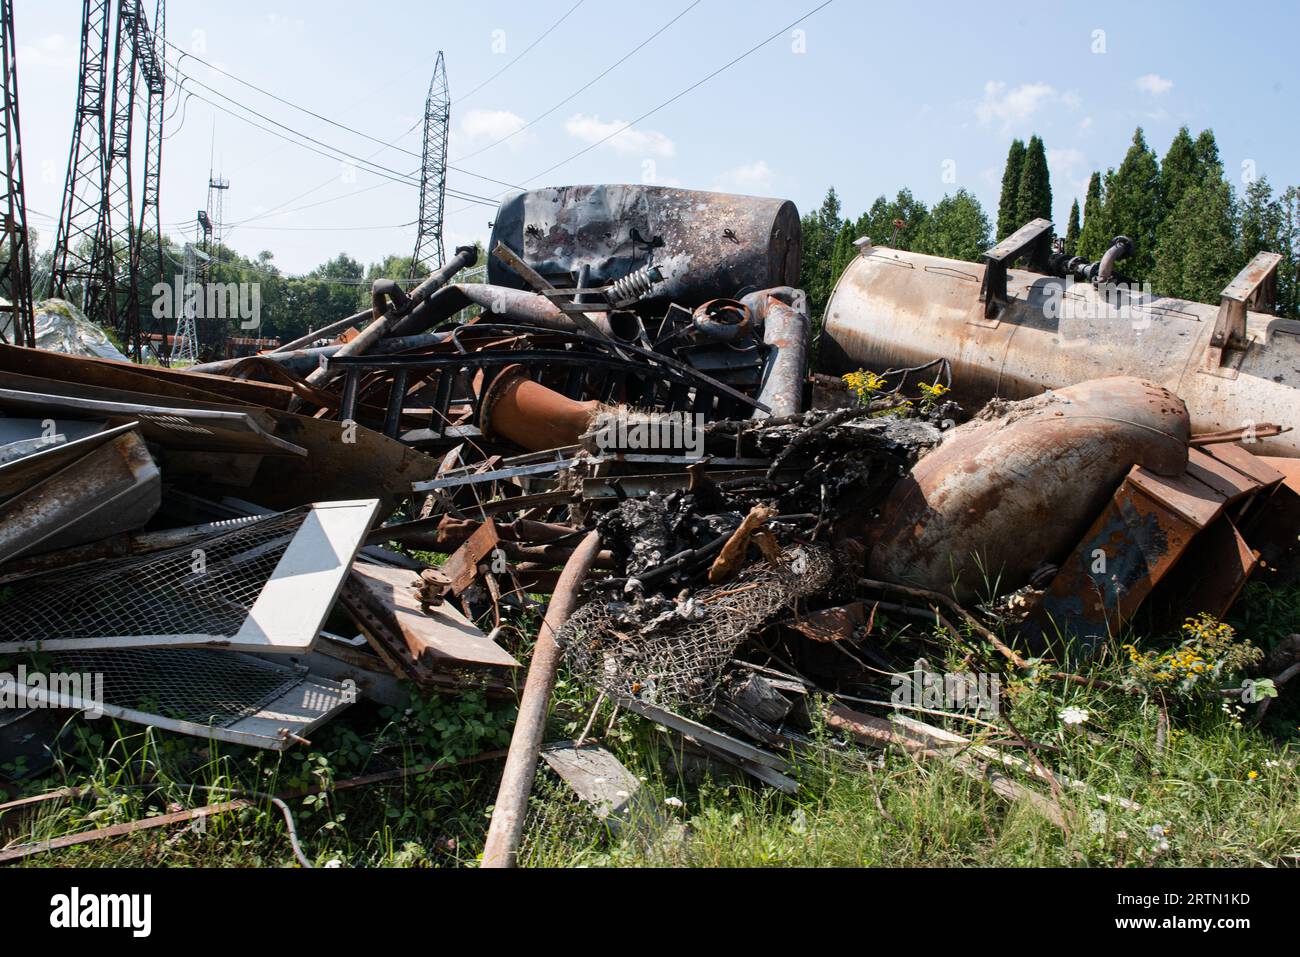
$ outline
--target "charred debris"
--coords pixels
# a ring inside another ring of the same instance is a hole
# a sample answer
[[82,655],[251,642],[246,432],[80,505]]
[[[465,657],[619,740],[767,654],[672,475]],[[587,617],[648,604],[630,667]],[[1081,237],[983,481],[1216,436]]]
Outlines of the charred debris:
[[[613,757],[593,743],[543,741],[550,692],[561,665],[606,700],[663,725],[683,752],[732,765],[775,788],[797,789],[790,761],[818,716],[856,742],[955,761],[1011,799],[1052,807],[922,714],[889,717],[891,680],[936,651],[935,633],[989,670],[1077,666],[1139,613],[1159,621],[1225,614],[1252,573],[1287,574],[1300,528],[1300,472],[1293,434],[1298,339],[1268,309],[1276,259],[1253,262],[1216,307],[1128,295],[1115,310],[1123,237],[1098,265],[1051,254],[1051,223],[1033,222],[971,265],[874,246],[867,239],[834,293],[818,343],[799,281],[800,221],[792,202],[654,187],[607,185],[536,190],[509,198],[496,215],[485,284],[453,281],[477,256],[467,247],[415,288],[378,280],[371,307],[271,351],[182,370],[0,345],[0,655],[101,682],[89,688],[6,671],[0,692],[30,705],[3,711],[0,758],[49,745],[48,707],[87,711],[236,744],[284,750],[360,699],[399,704],[411,687],[452,694],[471,687],[522,702],[483,860],[511,864],[539,757],[595,804]],[[512,623],[528,612],[545,613],[530,659],[521,663]],[[1045,308],[1053,283],[1094,309],[1084,320]],[[885,620],[916,622],[915,641],[881,643]]]

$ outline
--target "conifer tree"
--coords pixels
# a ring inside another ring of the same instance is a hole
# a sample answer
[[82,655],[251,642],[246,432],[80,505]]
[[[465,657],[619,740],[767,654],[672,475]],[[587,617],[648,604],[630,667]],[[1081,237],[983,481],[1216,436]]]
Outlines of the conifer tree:
[[1175,136],[1161,166],[1161,181],[1164,216],[1168,216],[1177,206],[1180,199],[1187,188],[1203,181],[1200,159],[1187,127],[1183,125]]
[[1215,181],[1190,187],[1183,194],[1178,206],[1162,224],[1153,272],[1149,277],[1158,294],[1205,302],[1217,302],[1221,292],[1239,269],[1232,191],[1227,182],[1220,178]]
[[1104,215],[1108,230],[1114,234],[1127,236],[1134,242],[1134,253],[1124,264],[1123,273],[1136,280],[1146,280],[1154,271],[1158,229],[1163,219],[1159,168],[1155,154],[1147,145],[1141,127],[1135,131],[1130,148],[1106,189]]
[[1080,233],[1080,210],[1079,203],[1076,197],[1072,204],[1069,216],[1066,234],[1064,240],[1064,252],[1068,255],[1074,255],[1078,244]]
[[1083,257],[1092,262],[1099,260],[1104,253],[1111,238],[1105,225],[1102,192],[1102,182],[1100,173],[1094,172],[1091,176],[1085,200],[1082,226],[1076,246],[1075,254]]
[[1017,191],[1016,208],[1016,229],[1036,218],[1052,219],[1052,197],[1049,172],[1043,140],[1035,134],[1027,146]]
[[1021,224],[1016,222],[1017,212],[1017,199],[1021,173],[1026,153],[1025,143],[1019,139],[1014,139],[1010,146],[1003,174],[998,210],[997,231],[996,237],[998,241],[1015,231]]
[[990,222],[981,205],[973,195],[964,189],[959,189],[955,195],[946,195],[929,212],[917,232],[915,250],[934,255],[976,262],[990,244]]

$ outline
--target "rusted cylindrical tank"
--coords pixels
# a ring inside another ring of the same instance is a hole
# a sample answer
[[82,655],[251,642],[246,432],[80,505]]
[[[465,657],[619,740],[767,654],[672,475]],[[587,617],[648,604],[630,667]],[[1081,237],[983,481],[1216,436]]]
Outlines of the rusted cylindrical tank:
[[[502,241],[545,278],[564,287],[587,265],[589,283],[594,286],[608,285],[654,262],[663,277],[644,297],[644,302],[674,302],[690,308],[721,296],[736,298],[755,290],[798,285],[802,230],[796,206],[787,200],[638,185],[613,184],[546,188],[516,194],[503,201],[495,217],[490,246]],[[488,282],[523,289],[524,282],[493,256],[488,261]]]
[[867,521],[869,575],[875,578],[904,582],[955,595],[961,601],[1007,593],[1027,584],[1033,572],[1046,563],[1058,564],[1068,555],[1132,467],[1140,464],[1164,476],[1182,473],[1188,461],[1189,421],[1184,403],[1165,388],[1127,376],[1088,381],[1031,399],[986,409],[979,417],[949,432],[938,447],[922,457],[886,498],[879,519]]
[[[993,396],[1015,399],[1105,376],[1138,376],[1166,387],[1186,400],[1194,431],[1248,430],[1252,423],[1272,422],[1300,427],[1300,323],[1253,312],[1247,314],[1248,349],[1225,369],[1206,371],[1206,353],[1219,307],[1146,294],[1121,309],[1109,307],[1093,286],[1018,270],[1008,271],[1008,302],[989,320],[979,297],[985,266],[882,247],[869,247],[846,268],[828,302],[820,351],[822,371],[837,373],[863,368],[874,370],[915,366],[942,356],[953,362],[954,398],[972,407]],[[1300,430],[1261,440],[1250,450],[1264,454],[1300,457]]]

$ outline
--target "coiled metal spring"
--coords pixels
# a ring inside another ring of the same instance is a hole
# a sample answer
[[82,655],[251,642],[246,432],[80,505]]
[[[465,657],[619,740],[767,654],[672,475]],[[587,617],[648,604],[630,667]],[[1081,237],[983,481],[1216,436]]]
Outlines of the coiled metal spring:
[[648,265],[614,282],[607,292],[607,297],[614,306],[623,306],[637,301],[645,296],[663,278],[660,269],[653,265]]

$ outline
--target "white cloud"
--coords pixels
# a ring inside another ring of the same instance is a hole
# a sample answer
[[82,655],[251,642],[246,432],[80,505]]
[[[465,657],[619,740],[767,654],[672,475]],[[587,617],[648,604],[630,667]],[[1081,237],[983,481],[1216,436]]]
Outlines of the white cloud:
[[1046,155],[1050,167],[1068,171],[1088,164],[1086,158],[1082,151],[1075,148],[1048,149]]
[[303,19],[282,15],[278,13],[272,12],[266,15],[266,19],[272,29],[281,30],[290,30],[301,31],[305,26],[305,22]]
[[599,116],[579,113],[569,117],[564,126],[569,135],[581,141],[591,144],[599,143],[617,152],[645,157],[671,158],[676,154],[675,143],[661,132],[650,130],[624,129],[626,121],[620,120],[602,121]]
[[[1058,97],[1057,90],[1048,84],[1040,82],[1023,84],[1013,88],[1000,81],[989,81],[985,84],[983,99],[976,105],[975,112],[980,123],[986,125],[997,119],[1005,129],[1024,124],[1036,113]],[[1066,105],[1077,105],[1077,97],[1071,96],[1072,103]]]
[[531,134],[514,135],[526,125],[527,121],[513,112],[502,110],[471,110],[464,115],[460,122],[459,132],[468,144],[480,143],[494,143],[508,136],[513,137],[505,144],[511,149],[518,149],[530,143],[533,139]]
[[1137,78],[1135,84],[1140,91],[1152,95],[1161,95],[1170,91],[1174,85],[1173,81],[1154,73],[1149,73]]
[[774,172],[765,160],[760,160],[726,170],[720,175],[718,183],[713,188],[720,191],[733,190],[743,192],[767,192],[773,188]]
[[1060,184],[1066,184],[1071,196],[1082,196],[1086,191],[1091,171],[1086,155],[1077,148],[1067,147],[1056,149],[1049,149],[1046,155],[1053,182],[1057,184],[1056,192],[1060,193]]
[[63,34],[52,34],[42,38],[34,44],[25,44],[18,47],[17,58],[24,69],[46,66],[57,68],[77,68],[79,52]]

